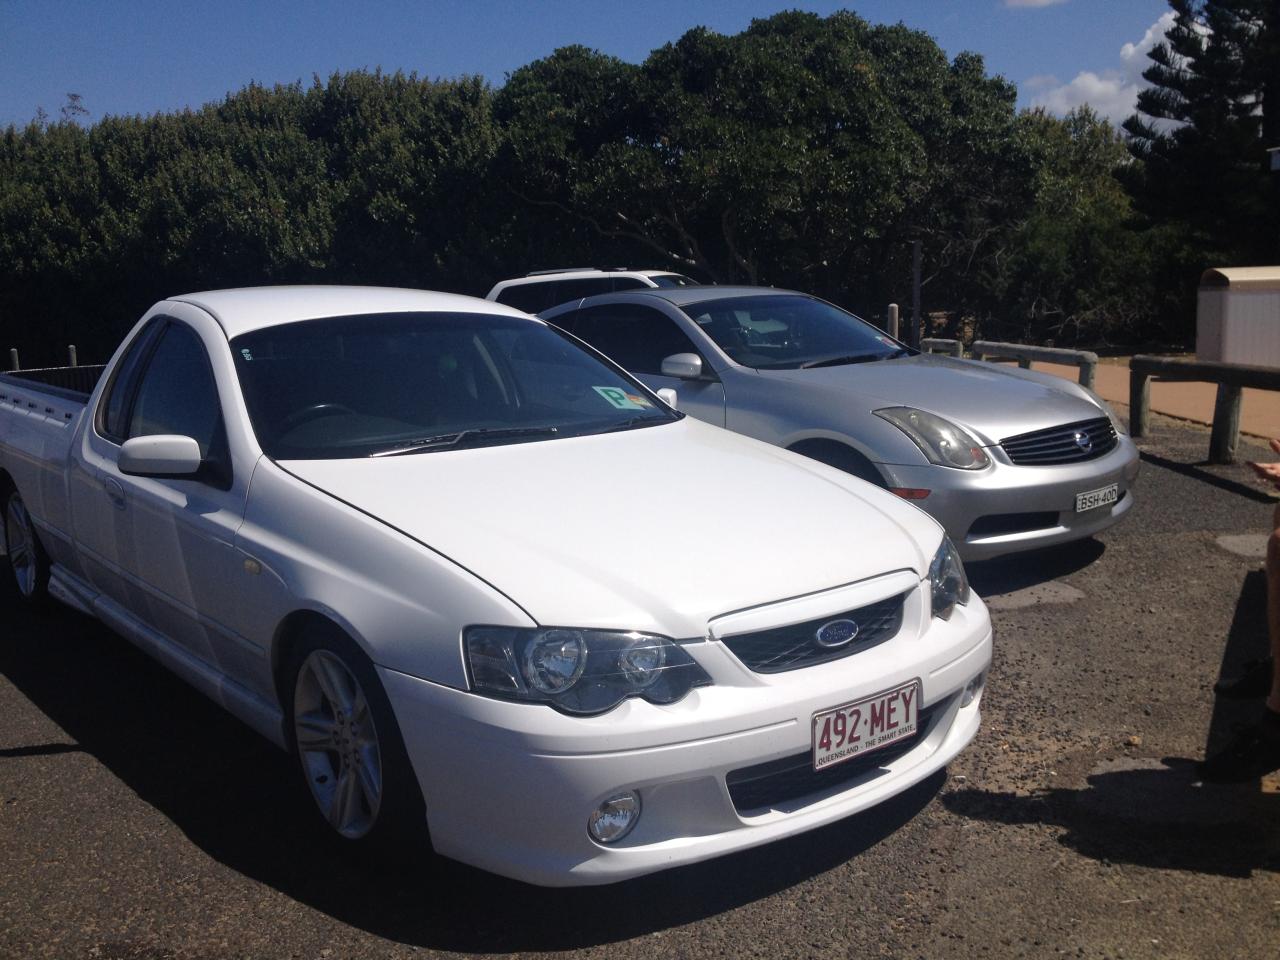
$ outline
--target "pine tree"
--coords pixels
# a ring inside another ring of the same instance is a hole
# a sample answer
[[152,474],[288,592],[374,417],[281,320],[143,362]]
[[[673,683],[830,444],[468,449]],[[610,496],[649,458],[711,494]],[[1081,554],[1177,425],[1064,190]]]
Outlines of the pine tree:
[[1140,214],[1152,225],[1167,224],[1184,229],[1186,243],[1204,264],[1231,265],[1280,262],[1280,176],[1270,173],[1267,148],[1280,146],[1280,0],[1168,0],[1176,18],[1164,39],[1149,54],[1152,63],[1143,74],[1152,86],[1138,94],[1138,112],[1124,123],[1132,154],[1141,162],[1128,169],[1125,179]]

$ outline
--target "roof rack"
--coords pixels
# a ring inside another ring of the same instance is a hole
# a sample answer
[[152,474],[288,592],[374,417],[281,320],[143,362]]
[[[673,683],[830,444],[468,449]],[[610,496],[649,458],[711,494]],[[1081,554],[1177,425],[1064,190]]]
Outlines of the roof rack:
[[626,271],[630,268],[623,266],[588,266],[584,267],[574,267],[538,270],[529,272],[524,276],[531,277],[553,275],[562,273],[585,272],[591,271],[612,272]]

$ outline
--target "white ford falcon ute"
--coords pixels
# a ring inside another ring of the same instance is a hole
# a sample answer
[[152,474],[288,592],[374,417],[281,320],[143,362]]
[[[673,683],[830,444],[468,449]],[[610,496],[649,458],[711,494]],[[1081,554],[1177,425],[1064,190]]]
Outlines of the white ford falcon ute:
[[292,754],[331,831],[354,847],[389,847],[426,834],[439,854],[541,885],[602,884],[751,847],[835,821],[888,799],[940,769],[974,737],[992,648],[991,620],[937,522],[891,494],[811,459],[688,418],[611,362],[550,325],[492,302],[419,290],[302,286],[193,293],[155,304],[99,375],[40,370],[0,376],[0,485],[7,559],[20,597],[34,603],[50,595],[98,617]]

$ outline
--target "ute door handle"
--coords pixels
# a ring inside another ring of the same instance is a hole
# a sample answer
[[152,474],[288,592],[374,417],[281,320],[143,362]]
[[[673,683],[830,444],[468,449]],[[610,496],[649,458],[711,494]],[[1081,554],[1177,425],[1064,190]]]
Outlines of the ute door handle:
[[125,492],[123,486],[113,478],[106,478],[103,482],[103,486],[108,498],[117,509],[125,509]]

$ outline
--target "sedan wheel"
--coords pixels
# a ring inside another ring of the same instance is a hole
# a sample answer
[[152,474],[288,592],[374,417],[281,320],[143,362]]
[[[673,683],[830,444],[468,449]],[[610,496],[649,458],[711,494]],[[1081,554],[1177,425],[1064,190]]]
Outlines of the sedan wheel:
[[48,560],[38,539],[28,511],[20,495],[16,491],[11,493],[6,503],[4,529],[5,547],[8,560],[19,595],[27,602],[35,603],[43,599],[46,593],[49,571]]
[[293,727],[298,754],[313,797],[330,826],[343,837],[354,840],[364,837],[376,824],[383,800],[382,752],[369,700],[357,677],[337,652],[318,648],[305,657],[297,673],[293,701]]

